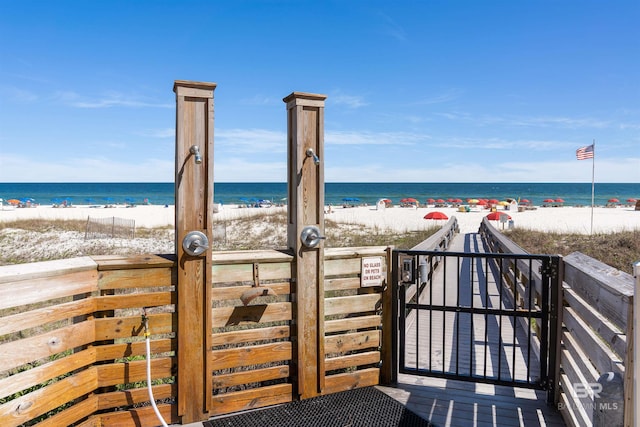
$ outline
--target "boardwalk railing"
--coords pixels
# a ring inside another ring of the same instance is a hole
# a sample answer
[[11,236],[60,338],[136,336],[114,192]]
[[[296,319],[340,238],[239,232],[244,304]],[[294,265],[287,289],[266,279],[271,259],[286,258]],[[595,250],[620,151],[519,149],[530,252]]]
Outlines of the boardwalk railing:
[[[563,258],[560,270],[564,304],[562,312],[561,350],[558,362],[560,392],[556,403],[566,423],[572,426],[611,425],[612,420],[625,418],[624,425],[632,425],[633,419],[633,368],[631,364],[633,347],[630,343],[633,329],[633,293],[634,281],[632,276],[608,266],[579,252],[575,252]],[[499,253],[524,253],[525,251],[500,233],[486,219],[481,223],[480,232],[491,251]],[[525,289],[532,285],[537,291],[540,275],[537,269],[529,270],[512,266],[508,276],[515,286]],[[617,401],[601,399],[611,394],[612,387],[617,387],[623,398]]]
[[[158,425],[147,394],[143,315],[146,309],[151,336],[151,367],[153,390],[160,411],[167,422],[178,423],[177,337],[176,268],[174,256],[141,255],[132,257],[98,256],[0,267],[0,425],[79,426],[123,425],[150,426]],[[292,254],[267,249],[263,251],[218,252],[213,254],[213,297],[209,306],[213,313],[211,362],[213,383],[211,416],[296,400],[296,365],[307,362],[297,360],[295,326],[296,285],[292,280]],[[376,384],[388,374],[390,355],[385,355],[384,330],[391,330],[390,310],[383,310],[384,304],[391,304],[387,283],[389,250],[385,247],[329,249],[325,250],[324,341],[324,357],[321,362],[324,394]],[[375,286],[362,286],[362,260],[380,262],[381,281]]]

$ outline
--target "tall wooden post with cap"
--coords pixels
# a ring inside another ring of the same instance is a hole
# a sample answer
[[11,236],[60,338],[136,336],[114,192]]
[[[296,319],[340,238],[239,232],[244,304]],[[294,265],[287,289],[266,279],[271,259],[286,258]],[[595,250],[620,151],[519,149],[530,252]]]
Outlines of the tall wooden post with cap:
[[175,225],[177,264],[177,298],[176,311],[178,316],[177,357],[178,361],[177,384],[178,388],[177,411],[182,423],[189,423],[208,419],[212,398],[211,341],[212,322],[211,317],[211,284],[212,260],[210,247],[212,238],[213,188],[213,134],[214,112],[213,93],[216,87],[214,83],[175,81],[173,89],[176,95],[175,212]]
[[294,323],[297,339],[295,357],[297,371],[297,391],[301,399],[312,397],[321,394],[324,384],[324,267],[324,162],[324,102],[327,96],[315,94],[294,92],[283,99],[287,107],[288,159],[288,246],[294,252],[295,266],[295,295],[296,309]]

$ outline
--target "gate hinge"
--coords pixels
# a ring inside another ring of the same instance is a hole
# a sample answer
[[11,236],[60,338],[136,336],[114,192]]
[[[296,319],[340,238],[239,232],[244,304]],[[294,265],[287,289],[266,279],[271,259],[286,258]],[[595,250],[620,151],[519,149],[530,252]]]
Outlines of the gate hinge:
[[539,271],[539,273],[543,275],[547,275],[554,280],[558,278],[558,270],[555,265],[554,263],[548,262],[549,263],[544,263],[540,266]]

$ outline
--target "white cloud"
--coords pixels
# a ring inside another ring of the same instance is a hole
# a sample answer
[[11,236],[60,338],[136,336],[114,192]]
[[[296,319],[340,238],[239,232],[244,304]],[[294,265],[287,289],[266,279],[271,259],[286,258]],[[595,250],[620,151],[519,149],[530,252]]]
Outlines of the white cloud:
[[35,159],[31,157],[0,155],[0,162],[3,166],[0,170],[0,182],[172,182],[174,178],[174,159],[144,159],[130,163],[103,158],[89,158],[85,157],[69,158],[62,160],[48,161]]
[[219,149],[226,152],[241,153],[250,153],[254,155],[257,153],[286,153],[287,149],[287,136],[285,132],[274,131],[265,129],[222,129],[215,132],[216,150]]
[[287,161],[284,157],[282,161],[268,162],[261,161],[255,157],[249,158],[234,157],[226,159],[222,162],[215,163],[214,168],[214,180],[221,182],[286,182],[287,178]]
[[405,132],[383,132],[379,133],[369,132],[345,131],[331,131],[325,133],[325,145],[411,145],[432,139],[428,135]]
[[35,102],[39,99],[38,95],[32,91],[12,86],[1,86],[0,91],[5,101],[10,100],[13,102],[20,104],[29,104]]
[[338,92],[334,92],[329,96],[327,101],[329,104],[333,104],[345,106],[351,109],[356,109],[370,105],[363,98],[362,96],[349,95],[342,93]]
[[124,107],[135,108],[175,108],[175,104],[168,104],[146,101],[140,99],[130,94],[125,94],[114,92],[92,98],[70,91],[60,91],[55,94],[54,98],[69,106],[77,108],[95,109],[102,108]]
[[614,128],[622,126],[633,126],[633,124],[622,124],[615,121],[592,117],[580,118],[571,117],[535,116],[528,117],[524,116],[498,115],[481,114],[475,115],[470,113],[454,111],[452,112],[440,112],[435,115],[453,121],[460,121],[480,126],[494,126],[498,125],[503,126],[546,128],[571,129],[599,129]]
[[166,138],[175,138],[175,128],[165,128],[163,129],[152,129],[139,131],[135,132],[136,135],[153,138],[165,139]]
[[412,104],[417,105],[428,105],[444,103],[457,99],[462,95],[462,91],[458,89],[452,89],[444,93],[425,98],[419,99]]

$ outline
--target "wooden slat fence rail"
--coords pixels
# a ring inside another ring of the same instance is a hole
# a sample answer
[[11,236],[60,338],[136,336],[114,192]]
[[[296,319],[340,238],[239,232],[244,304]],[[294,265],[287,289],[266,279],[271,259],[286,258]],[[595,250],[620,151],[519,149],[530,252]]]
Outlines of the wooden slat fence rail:
[[[633,293],[634,281],[632,276],[602,263],[579,252],[575,252],[563,258],[560,274],[562,279],[564,305],[562,315],[563,325],[558,365],[560,384],[558,407],[568,426],[589,426],[599,424],[594,418],[594,411],[615,409],[612,404],[602,408],[593,398],[599,391],[598,381],[603,374],[610,372],[618,374],[624,379],[624,411],[625,425],[632,425],[632,376],[626,371],[630,368],[632,348],[629,344],[633,328]],[[525,295],[529,286],[533,286],[539,299],[540,267],[528,269],[521,266],[510,265],[504,271],[508,272],[506,279],[520,295]],[[491,251],[501,253],[524,253],[522,249],[499,232],[485,219],[481,225],[480,232]]]
[[[0,426],[57,426],[61,425],[92,426],[120,425],[153,426],[158,424],[147,395],[145,348],[142,314],[147,311],[151,335],[153,393],[163,416],[168,423],[177,423],[177,358],[176,269],[174,256],[139,255],[135,256],[96,256],[0,267]],[[221,414],[297,400],[295,371],[295,283],[291,280],[293,267],[291,254],[274,250],[213,253],[212,316],[212,344],[211,361],[214,390],[212,415]],[[383,347],[383,324],[391,324],[390,315],[383,316],[383,304],[392,304],[388,283],[389,248],[383,247],[330,249],[325,250],[325,351],[324,362],[325,394],[379,383],[382,375],[389,375],[382,364],[390,365]],[[380,258],[385,274],[381,286],[361,287],[361,265],[364,258]]]
[[[295,284],[292,280],[294,264],[292,255],[274,250],[263,251],[217,252],[213,254],[213,349],[212,356],[214,395],[212,416],[297,400],[295,358]],[[324,265],[325,277],[325,297],[324,301],[325,321],[325,388],[321,393],[330,393],[379,383],[382,339],[382,296],[386,281],[380,287],[362,288],[360,282],[362,257],[380,257],[386,271],[388,252],[385,247],[356,248],[326,249]]]
[[292,324],[293,320],[292,281],[293,258],[290,254],[273,250],[258,251],[242,251],[214,252],[212,256],[213,269],[212,312],[212,337],[213,397],[212,415],[216,415],[292,401],[293,397],[292,375],[293,343]]
[[0,426],[32,425],[47,426],[74,425],[90,426],[115,425],[157,425],[156,417],[148,403],[146,383],[145,347],[141,317],[142,308],[149,307],[149,321],[152,339],[154,393],[159,402],[159,408],[166,419],[175,421],[172,399],[175,395],[174,374],[174,325],[173,260],[151,255],[129,257],[109,256],[79,258],[0,267]]
[[[628,365],[626,358],[632,349],[627,342],[632,337],[633,315],[633,296],[634,282],[632,276],[602,263],[576,251],[564,258],[564,282],[563,287],[565,304],[563,316],[564,320],[561,385],[563,390],[562,399],[559,406],[568,425],[582,426],[601,425],[593,416],[601,410],[620,410],[609,405],[604,408],[599,407],[599,402],[594,398],[599,389],[595,385],[603,374],[610,372],[618,374],[628,382],[634,379],[626,375],[626,369],[633,370]],[[631,390],[625,386],[625,402],[632,402]],[[626,425],[630,425],[631,405],[625,405],[627,420]]]
[[[383,330],[392,330],[383,328],[386,321],[383,317],[383,301],[389,296],[384,294],[391,291],[387,277],[382,282],[382,286],[361,287],[361,274],[362,258],[379,258],[384,272],[389,272],[390,251],[385,247],[360,247],[358,248],[345,248],[325,249],[325,261],[324,265],[325,281],[324,285],[325,293],[324,309],[325,317],[325,385],[324,394],[379,384],[380,380],[383,342]],[[391,340],[390,336],[384,338]]]

